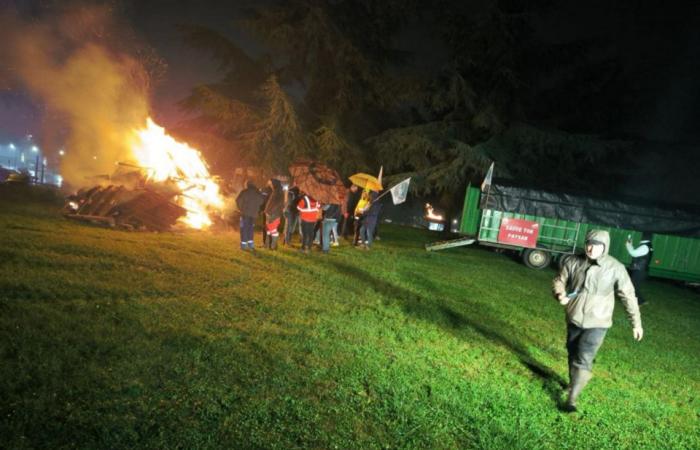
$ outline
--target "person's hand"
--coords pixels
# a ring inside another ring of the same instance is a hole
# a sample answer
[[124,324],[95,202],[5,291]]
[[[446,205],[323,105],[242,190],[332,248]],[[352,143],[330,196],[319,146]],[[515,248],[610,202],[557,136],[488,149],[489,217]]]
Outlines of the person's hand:
[[643,337],[643,328],[641,327],[635,327],[633,330],[633,335],[635,340],[637,341],[641,341]]
[[563,294],[559,294],[557,298],[560,304],[563,306],[567,305],[570,301],[570,299],[566,294],[562,293]]

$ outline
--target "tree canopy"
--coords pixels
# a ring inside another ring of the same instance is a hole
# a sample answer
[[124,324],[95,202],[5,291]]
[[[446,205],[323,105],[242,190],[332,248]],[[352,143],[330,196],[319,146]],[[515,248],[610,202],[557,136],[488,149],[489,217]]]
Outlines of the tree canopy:
[[220,33],[200,26],[182,27],[186,41],[217,59],[222,76],[217,83],[198,86],[181,105],[198,114],[196,122],[229,144],[218,160],[221,171],[242,162],[283,170],[296,158],[308,157],[330,164],[345,174],[358,170],[377,170],[381,164],[389,174],[414,176],[418,191],[437,193],[460,189],[469,181],[478,181],[491,161],[495,160],[500,174],[561,187],[585,182],[588,174],[582,170],[600,165],[628,149],[623,143],[595,135],[606,131],[604,118],[620,109],[613,96],[599,95],[619,88],[626,78],[615,58],[605,51],[607,42],[584,40],[566,43],[545,42],[536,33],[537,18],[546,2],[533,1],[519,6],[509,1],[465,2],[442,0],[436,2],[351,0],[295,0],[269,3],[249,11],[235,26],[243,26],[266,50],[257,58]]

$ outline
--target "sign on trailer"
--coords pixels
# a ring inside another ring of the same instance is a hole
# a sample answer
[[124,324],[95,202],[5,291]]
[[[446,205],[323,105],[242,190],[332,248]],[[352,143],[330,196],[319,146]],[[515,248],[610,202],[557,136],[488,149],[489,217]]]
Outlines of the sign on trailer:
[[508,218],[503,218],[500,225],[498,237],[498,242],[506,244],[511,244],[529,248],[535,248],[539,232],[539,223],[532,221],[522,219]]

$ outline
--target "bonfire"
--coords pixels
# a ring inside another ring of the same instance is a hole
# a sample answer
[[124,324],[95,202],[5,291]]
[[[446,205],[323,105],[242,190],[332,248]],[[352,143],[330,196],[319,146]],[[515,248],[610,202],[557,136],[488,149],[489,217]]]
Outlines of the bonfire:
[[212,225],[212,219],[223,207],[224,201],[216,181],[211,175],[199,151],[186,144],[175,140],[149,118],[145,128],[134,131],[128,139],[133,161],[119,163],[117,171],[98,185],[88,189],[83,189],[76,194],[68,197],[66,205],[66,216],[73,219],[91,221],[129,229],[146,229],[164,231],[178,223],[190,228],[203,229]]

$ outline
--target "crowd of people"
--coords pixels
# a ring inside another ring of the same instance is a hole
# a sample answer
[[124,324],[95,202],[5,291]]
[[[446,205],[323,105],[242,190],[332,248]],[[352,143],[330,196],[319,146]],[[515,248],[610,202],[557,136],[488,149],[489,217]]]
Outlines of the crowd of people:
[[264,188],[260,189],[250,180],[246,182],[246,187],[236,196],[236,204],[240,213],[240,248],[245,251],[255,251],[254,230],[256,221],[262,218],[262,241],[265,249],[278,250],[280,234],[282,235],[282,245],[290,248],[294,247],[294,236],[299,232],[299,250],[304,253],[309,253],[316,244],[323,253],[329,253],[332,247],[339,247],[341,239],[347,239],[358,249],[369,250],[377,238],[378,224],[382,206],[378,200],[379,194],[375,191],[361,188],[356,185],[351,185],[343,202],[322,204],[311,195],[294,186],[288,189],[278,179],[270,179]]

